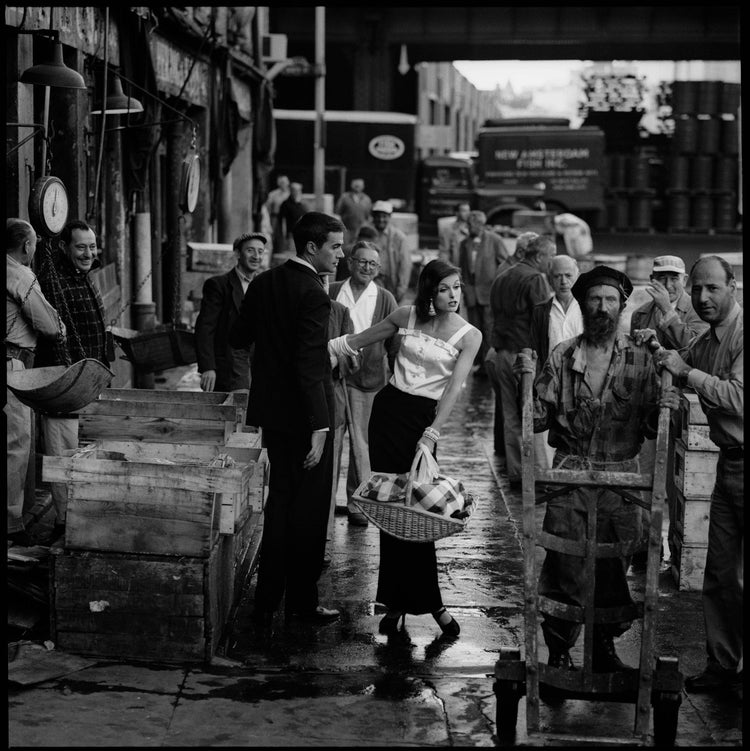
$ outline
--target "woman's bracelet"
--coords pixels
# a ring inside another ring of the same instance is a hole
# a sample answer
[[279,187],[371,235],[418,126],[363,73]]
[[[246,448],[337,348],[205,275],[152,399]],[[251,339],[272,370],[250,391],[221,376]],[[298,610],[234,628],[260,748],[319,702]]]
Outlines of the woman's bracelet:
[[427,438],[432,440],[433,442],[437,443],[440,436],[440,432],[433,428],[428,426],[423,432],[423,436]]

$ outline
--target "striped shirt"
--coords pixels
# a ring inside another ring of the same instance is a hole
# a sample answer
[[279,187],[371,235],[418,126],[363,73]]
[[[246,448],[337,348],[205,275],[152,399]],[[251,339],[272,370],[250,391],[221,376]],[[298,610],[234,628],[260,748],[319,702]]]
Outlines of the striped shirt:
[[611,359],[600,398],[594,398],[587,375],[586,347],[582,335],[562,342],[552,350],[535,384],[534,432],[541,432],[549,428],[549,444],[564,454],[573,454],[601,462],[623,461],[637,456],[643,439],[655,437],[658,382],[651,354],[646,346],[636,347],[630,335],[617,333]]

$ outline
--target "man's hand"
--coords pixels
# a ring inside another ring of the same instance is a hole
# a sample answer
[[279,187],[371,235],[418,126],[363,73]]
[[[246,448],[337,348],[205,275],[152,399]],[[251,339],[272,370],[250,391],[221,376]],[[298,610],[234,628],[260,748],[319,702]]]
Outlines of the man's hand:
[[524,373],[535,373],[536,369],[537,353],[529,348],[523,348],[517,355],[514,363],[512,367],[513,372],[519,380]]
[[662,349],[654,354],[654,362],[658,370],[665,368],[676,377],[686,377],[691,368],[680,356],[675,350],[670,350]]
[[671,309],[671,303],[669,297],[669,292],[663,284],[656,280],[651,280],[645,288],[646,292],[651,295],[657,307],[661,310],[663,314],[667,314]]
[[325,431],[312,432],[310,452],[306,455],[303,465],[303,469],[308,470],[314,468],[319,462],[322,456],[322,455],[327,434]]
[[674,386],[669,386],[661,390],[658,402],[658,406],[662,408],[666,407],[673,411],[679,408],[680,402],[680,391]]
[[633,336],[634,342],[637,346],[641,346],[647,342],[653,337],[658,338],[657,333],[654,329],[648,328],[634,330],[632,336]]
[[215,387],[216,379],[216,371],[212,369],[204,371],[201,375],[200,382],[201,389],[206,392],[213,392]]

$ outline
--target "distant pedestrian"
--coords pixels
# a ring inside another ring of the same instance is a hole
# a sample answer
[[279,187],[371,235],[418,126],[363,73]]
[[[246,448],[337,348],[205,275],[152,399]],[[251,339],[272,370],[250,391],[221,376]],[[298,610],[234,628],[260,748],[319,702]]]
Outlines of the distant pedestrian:
[[[45,337],[60,344],[64,343],[66,329],[57,312],[48,302],[30,265],[36,251],[37,235],[31,224],[21,218],[9,218],[6,222],[6,334],[5,343],[7,372],[33,368],[38,337]],[[32,455],[33,417],[32,410],[18,399],[12,391],[6,388],[6,402],[3,410],[6,418],[7,456],[6,468],[7,534],[9,542],[29,547],[33,542],[24,527],[23,519],[24,493],[29,460]]]
[[735,297],[737,283],[731,265],[718,255],[697,260],[691,271],[691,298],[694,309],[709,328],[692,341],[683,357],[675,350],[665,349],[655,355],[655,362],[672,373],[679,388],[689,387],[695,391],[707,417],[710,438],[719,448],[716,478],[711,498],[708,540],[702,595],[706,637],[707,663],[704,671],[685,680],[686,691],[693,693],[734,689],[741,691],[744,645],[743,615],[744,527],[744,363],[743,312]]
[[440,233],[439,240],[439,248],[438,257],[443,260],[452,264],[458,267],[459,261],[459,249],[461,242],[469,236],[469,226],[468,221],[471,209],[469,201],[461,201],[456,206],[456,217],[452,224],[447,227],[445,231]]
[[366,182],[361,178],[354,178],[350,184],[350,190],[342,193],[335,206],[335,213],[339,215],[346,228],[345,237],[345,244],[354,242],[361,226],[371,221],[372,200],[364,191]]
[[303,187],[301,183],[293,181],[290,185],[290,195],[281,204],[279,210],[279,218],[284,239],[284,245],[276,252],[297,252],[294,246],[293,229],[297,222],[303,215],[309,211],[309,207],[303,196]]
[[277,253],[285,252],[286,246],[286,238],[280,218],[280,210],[281,204],[290,196],[290,182],[287,175],[281,174],[277,176],[276,183],[277,187],[269,192],[265,203],[269,216],[272,228],[272,237],[273,251]]
[[409,287],[412,269],[412,263],[411,254],[407,247],[405,234],[399,229],[390,224],[393,207],[390,202],[381,200],[374,203],[372,210],[373,224],[378,234],[375,241],[380,251],[380,272],[375,282],[392,293],[399,304],[404,298]]
[[490,290],[499,269],[510,256],[501,237],[486,227],[486,214],[481,211],[471,211],[468,218],[468,236],[461,241],[458,252],[459,260],[458,264],[464,281],[463,314],[466,319],[482,332],[483,338],[474,367],[474,373],[485,375],[485,371],[483,365],[486,353],[490,346],[491,328]]
[[540,235],[528,244],[523,259],[495,279],[490,292],[490,303],[493,315],[492,345],[496,351],[495,362],[500,385],[503,415],[505,452],[507,473],[511,488],[521,488],[521,421],[518,382],[511,369],[518,351],[532,346],[531,333],[532,316],[535,305],[547,301],[552,294],[547,278],[549,265],[556,252],[555,242],[548,236]]

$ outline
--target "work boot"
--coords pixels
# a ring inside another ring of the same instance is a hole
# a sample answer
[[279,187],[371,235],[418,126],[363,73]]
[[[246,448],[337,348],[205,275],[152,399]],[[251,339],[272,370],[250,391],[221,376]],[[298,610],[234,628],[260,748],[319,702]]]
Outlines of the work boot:
[[[577,671],[568,650],[559,651],[550,649],[549,655],[547,663],[549,667],[571,671]],[[539,695],[541,700],[548,704],[558,704],[564,701],[565,698],[563,690],[548,684],[541,682],[539,684]]]
[[606,673],[628,671],[636,670],[635,669],[623,663],[616,653],[612,636],[601,634],[594,636],[594,645],[592,659],[592,668],[594,672],[601,673]]

